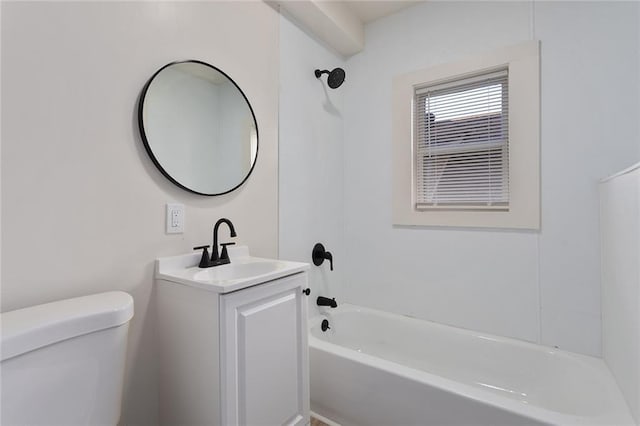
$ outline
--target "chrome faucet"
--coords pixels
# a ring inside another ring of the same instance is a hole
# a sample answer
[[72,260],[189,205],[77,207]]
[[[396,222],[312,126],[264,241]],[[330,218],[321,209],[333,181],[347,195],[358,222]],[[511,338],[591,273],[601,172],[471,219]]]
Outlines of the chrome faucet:
[[220,218],[216,223],[213,230],[213,241],[212,252],[210,262],[210,266],[216,266],[230,263],[230,261],[227,250],[227,246],[235,244],[234,242],[229,243],[225,243],[221,244],[222,251],[219,257],[218,252],[218,233],[220,225],[223,223],[227,224],[230,230],[230,237],[236,237],[237,235],[234,226],[230,220],[226,218]]

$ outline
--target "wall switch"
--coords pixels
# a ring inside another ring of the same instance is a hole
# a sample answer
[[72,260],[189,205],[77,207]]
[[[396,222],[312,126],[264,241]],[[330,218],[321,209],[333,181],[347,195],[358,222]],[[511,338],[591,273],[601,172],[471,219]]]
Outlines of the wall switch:
[[166,203],[166,234],[184,233],[184,205],[176,203]]

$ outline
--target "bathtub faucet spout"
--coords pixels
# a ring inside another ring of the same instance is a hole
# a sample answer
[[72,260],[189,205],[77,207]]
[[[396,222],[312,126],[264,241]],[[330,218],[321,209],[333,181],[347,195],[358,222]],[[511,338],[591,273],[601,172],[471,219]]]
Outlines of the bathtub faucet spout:
[[325,297],[319,296],[317,299],[317,305],[320,306],[329,306],[332,308],[336,308],[337,306],[337,302],[336,302],[334,297],[330,299]]

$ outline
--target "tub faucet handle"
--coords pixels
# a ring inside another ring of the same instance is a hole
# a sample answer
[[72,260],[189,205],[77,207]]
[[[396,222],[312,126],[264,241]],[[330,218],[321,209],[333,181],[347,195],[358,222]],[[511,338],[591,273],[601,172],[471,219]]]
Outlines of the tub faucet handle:
[[312,253],[312,258],[314,265],[319,266],[323,263],[325,259],[330,261],[330,270],[333,271],[333,257],[331,252],[325,250],[323,244],[317,243],[314,247]]

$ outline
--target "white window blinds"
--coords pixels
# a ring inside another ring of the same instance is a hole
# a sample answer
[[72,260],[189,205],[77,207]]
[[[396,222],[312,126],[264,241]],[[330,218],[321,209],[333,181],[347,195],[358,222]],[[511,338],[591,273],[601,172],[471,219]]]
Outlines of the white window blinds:
[[440,84],[416,89],[414,97],[414,139],[416,208],[423,209],[442,207],[467,209],[488,208],[507,209],[509,204],[508,73],[507,69]]

